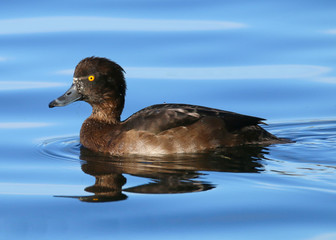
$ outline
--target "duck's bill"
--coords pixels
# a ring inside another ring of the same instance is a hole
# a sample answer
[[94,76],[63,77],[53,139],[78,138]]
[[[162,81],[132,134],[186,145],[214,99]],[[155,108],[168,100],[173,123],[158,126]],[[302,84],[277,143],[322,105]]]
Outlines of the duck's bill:
[[73,83],[69,90],[66,91],[63,95],[49,103],[49,108],[65,106],[71,103],[82,99],[83,97],[77,90],[75,83],[74,85]]

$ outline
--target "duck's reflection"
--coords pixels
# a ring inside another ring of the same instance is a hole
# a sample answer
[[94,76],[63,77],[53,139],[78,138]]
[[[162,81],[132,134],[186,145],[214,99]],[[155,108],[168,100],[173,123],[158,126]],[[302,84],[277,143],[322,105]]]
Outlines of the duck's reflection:
[[[212,171],[221,172],[244,172],[257,173],[264,170],[261,163],[263,156],[266,153],[267,149],[260,147],[245,147],[226,148],[214,153],[166,156],[162,157],[143,157],[136,156],[119,158],[103,155],[99,155],[81,147],[80,155],[80,159],[83,160],[81,168],[87,174],[94,176],[96,180],[94,185],[85,188],[85,192],[94,193],[90,196],[73,197],[82,201],[93,202],[100,202],[125,200],[127,197],[124,192],[160,194],[167,193],[186,193],[210,190],[215,187],[215,183],[208,182],[205,179],[206,172]],[[148,183],[123,189],[126,179],[122,174],[127,174],[150,179]]]

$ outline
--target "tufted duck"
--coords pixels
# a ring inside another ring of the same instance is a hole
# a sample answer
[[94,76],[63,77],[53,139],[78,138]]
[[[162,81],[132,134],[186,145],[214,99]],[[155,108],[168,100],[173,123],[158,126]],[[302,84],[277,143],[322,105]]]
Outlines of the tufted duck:
[[50,103],[48,107],[64,106],[79,100],[87,102],[92,106],[92,115],[84,121],[80,133],[80,141],[83,146],[91,150],[116,155],[134,154],[149,155],[184,153],[190,153],[212,151],[218,148],[249,144],[266,145],[288,142],[287,140],[278,138],[259,126],[264,119],[206,107],[183,104],[159,104],[142,109],[123,121],[119,120],[124,106],[126,86],[122,67],[106,58],[94,57],[82,59],[75,69],[72,86],[65,94]]

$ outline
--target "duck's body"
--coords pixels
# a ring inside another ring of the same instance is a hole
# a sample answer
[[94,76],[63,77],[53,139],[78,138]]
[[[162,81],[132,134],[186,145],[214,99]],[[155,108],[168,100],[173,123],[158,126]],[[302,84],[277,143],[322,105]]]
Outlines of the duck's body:
[[83,146],[94,151],[115,155],[136,154],[149,155],[204,152],[214,150],[218,148],[249,144],[268,145],[285,141],[276,137],[259,126],[263,119],[221,110],[198,106],[182,104],[163,104],[155,105],[145,108],[134,114],[124,121],[120,121],[120,116],[123,108],[126,85],[123,76],[121,66],[104,58],[86,58],[77,65],[74,76],[74,82],[71,88],[61,97],[50,103],[49,107],[63,106],[74,101],[81,100],[87,101],[93,108],[92,115],[83,123],[80,134],[80,141]]

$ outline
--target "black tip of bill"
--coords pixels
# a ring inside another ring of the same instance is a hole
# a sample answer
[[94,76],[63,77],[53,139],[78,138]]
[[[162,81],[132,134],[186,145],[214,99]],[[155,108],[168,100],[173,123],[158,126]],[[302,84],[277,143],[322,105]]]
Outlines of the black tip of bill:
[[48,106],[50,107],[48,108],[52,108],[56,106],[57,106],[56,100],[52,100],[54,101],[50,102]]

